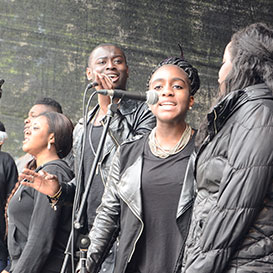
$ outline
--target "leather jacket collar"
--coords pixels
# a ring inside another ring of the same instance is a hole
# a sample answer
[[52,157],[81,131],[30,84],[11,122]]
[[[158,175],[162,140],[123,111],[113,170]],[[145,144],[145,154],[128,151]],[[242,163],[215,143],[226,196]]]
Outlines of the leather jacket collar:
[[[121,115],[125,116],[131,114],[136,111],[136,110],[138,106],[137,102],[135,100],[127,99],[122,99],[119,104],[120,106],[118,110],[119,111]],[[88,124],[92,118],[93,118],[95,113],[97,112],[99,108],[99,104],[97,104],[88,114],[88,122],[87,120]],[[80,124],[83,124],[83,119],[82,117],[79,121]]]

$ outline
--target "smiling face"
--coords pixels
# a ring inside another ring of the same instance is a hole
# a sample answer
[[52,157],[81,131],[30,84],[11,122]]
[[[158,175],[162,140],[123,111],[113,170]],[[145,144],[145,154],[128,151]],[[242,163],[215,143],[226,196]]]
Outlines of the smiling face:
[[42,154],[47,148],[48,143],[49,141],[52,145],[54,142],[54,135],[53,133],[49,133],[49,127],[47,119],[45,116],[40,116],[32,120],[31,126],[25,131],[25,138],[23,142],[23,151],[28,153],[34,156],[35,157],[37,157],[37,155]]
[[113,84],[113,88],[117,89],[121,89],[126,90],[126,84],[128,76],[128,68],[124,54],[120,49],[114,46],[108,45],[106,46],[98,47],[92,52],[89,61],[89,66],[86,71],[87,76],[88,80],[94,81],[94,72],[101,74],[106,74],[112,80]]
[[158,122],[166,123],[183,122],[185,121],[186,114],[189,108],[193,105],[194,101],[193,96],[190,96],[190,83],[187,75],[182,69],[175,65],[168,64],[161,67],[152,75],[149,86],[150,90],[156,90],[159,94],[159,100],[157,104],[150,106],[153,113],[156,117]]

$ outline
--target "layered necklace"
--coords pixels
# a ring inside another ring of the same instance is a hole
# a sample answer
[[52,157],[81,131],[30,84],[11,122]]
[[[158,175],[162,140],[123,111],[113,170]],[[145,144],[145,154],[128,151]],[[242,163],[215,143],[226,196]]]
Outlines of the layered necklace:
[[149,136],[149,146],[151,150],[152,153],[156,156],[160,158],[166,158],[169,156],[177,153],[184,149],[184,148],[188,143],[191,137],[192,133],[192,129],[190,125],[186,124],[186,127],[180,139],[177,144],[173,147],[169,149],[170,148],[165,148],[160,145],[156,137],[156,127],[152,130]]

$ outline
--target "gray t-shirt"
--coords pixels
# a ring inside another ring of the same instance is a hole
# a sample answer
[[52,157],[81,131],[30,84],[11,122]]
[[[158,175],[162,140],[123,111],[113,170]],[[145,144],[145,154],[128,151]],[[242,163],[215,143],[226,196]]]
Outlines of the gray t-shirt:
[[[90,173],[93,162],[95,157],[94,153],[97,149],[103,129],[103,126],[93,126],[90,122],[88,126],[86,141],[85,142],[85,147],[83,167],[84,184],[86,188],[86,186]],[[88,230],[90,230],[92,226],[94,219],[96,215],[96,208],[100,205],[103,192],[104,192],[104,185],[101,178],[100,174],[96,173],[92,182],[87,199],[86,216],[88,226]],[[94,150],[91,149],[91,142]]]

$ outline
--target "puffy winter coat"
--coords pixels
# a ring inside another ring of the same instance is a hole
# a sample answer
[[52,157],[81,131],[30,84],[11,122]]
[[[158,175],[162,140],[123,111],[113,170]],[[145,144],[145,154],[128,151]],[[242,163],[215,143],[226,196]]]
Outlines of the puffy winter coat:
[[[194,203],[192,221],[186,243],[183,272],[190,273],[222,273],[273,272],[273,100],[272,91],[267,88],[265,84],[258,84],[242,90],[232,92],[221,101],[208,116],[208,122],[209,135],[197,153],[196,159],[192,160],[197,189],[197,195]],[[184,208],[190,207],[193,199],[192,190],[185,188],[181,197],[184,203]],[[185,187],[190,187],[190,183],[184,182]]]

